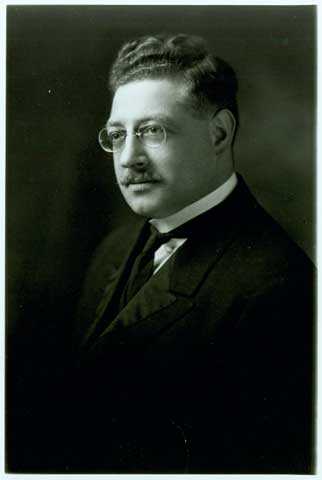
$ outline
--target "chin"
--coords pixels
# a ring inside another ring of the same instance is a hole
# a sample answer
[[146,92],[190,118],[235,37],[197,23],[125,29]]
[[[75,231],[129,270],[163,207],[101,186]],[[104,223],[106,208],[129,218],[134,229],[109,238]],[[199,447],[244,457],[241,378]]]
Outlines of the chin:
[[165,216],[167,215],[163,215],[163,209],[161,209],[159,205],[156,205],[149,202],[131,201],[127,201],[128,204],[134,213],[140,216],[148,218],[162,218],[160,217]]
[[135,202],[128,202],[128,204],[132,211],[136,214],[143,217],[152,218],[155,216],[155,209],[146,205],[139,204]]

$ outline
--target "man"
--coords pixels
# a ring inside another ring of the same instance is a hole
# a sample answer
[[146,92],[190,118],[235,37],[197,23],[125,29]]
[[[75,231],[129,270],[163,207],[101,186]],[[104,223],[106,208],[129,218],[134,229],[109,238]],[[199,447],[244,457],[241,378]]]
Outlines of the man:
[[79,374],[72,386],[78,400],[73,402],[70,446],[73,469],[108,472],[309,473],[312,468],[312,362],[313,272],[309,260],[255,200],[234,168],[233,147],[238,126],[237,81],[231,66],[208,52],[202,39],[184,35],[159,35],[137,39],[123,46],[111,70],[110,83],[114,95],[109,118],[99,137],[101,145],[113,158],[118,185],[129,207],[143,219],[136,229],[126,227],[108,236],[97,250],[87,276],[77,318],[75,338]]

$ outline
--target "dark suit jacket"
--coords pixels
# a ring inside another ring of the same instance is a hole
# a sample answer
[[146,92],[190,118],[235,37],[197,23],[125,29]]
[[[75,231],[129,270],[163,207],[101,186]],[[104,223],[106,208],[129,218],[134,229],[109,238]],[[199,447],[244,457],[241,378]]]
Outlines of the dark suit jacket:
[[188,240],[155,276],[151,278],[125,308],[119,310],[119,299],[134,258],[144,245],[148,229],[146,221],[130,231],[125,228],[109,236],[98,249],[88,272],[76,322],[75,339],[78,373],[72,389],[78,399],[72,402],[73,419],[70,424],[71,466],[82,471],[128,472],[301,473],[312,471],[312,406],[313,350],[312,331],[314,303],[313,268],[306,256],[253,198],[240,176],[238,186],[224,202],[196,219],[192,233]]

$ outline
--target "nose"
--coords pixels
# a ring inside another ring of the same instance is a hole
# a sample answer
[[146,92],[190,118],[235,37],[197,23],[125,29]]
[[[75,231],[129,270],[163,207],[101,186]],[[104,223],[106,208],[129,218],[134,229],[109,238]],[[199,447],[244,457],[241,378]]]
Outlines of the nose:
[[148,160],[146,154],[144,147],[141,142],[139,138],[134,134],[128,134],[126,138],[125,144],[122,150],[118,153],[120,165],[124,167],[124,168],[128,168],[135,167],[139,169],[141,168],[145,168]]

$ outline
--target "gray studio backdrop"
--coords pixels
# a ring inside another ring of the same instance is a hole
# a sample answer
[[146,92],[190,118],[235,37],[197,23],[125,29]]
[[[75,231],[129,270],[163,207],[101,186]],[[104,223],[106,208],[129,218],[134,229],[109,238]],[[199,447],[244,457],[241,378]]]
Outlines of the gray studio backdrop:
[[110,98],[106,87],[109,67],[121,44],[130,37],[162,31],[197,34],[206,38],[214,52],[228,61],[236,70],[240,84],[239,97],[241,125],[236,144],[236,166],[260,201],[309,255],[314,259],[315,113],[315,7],[173,6],[8,6],[7,11],[7,303],[9,334],[14,333],[19,326],[27,336],[47,325],[42,335],[50,337],[49,328],[59,336],[70,320],[83,274],[93,248],[113,226],[133,218],[117,192],[111,162],[97,144],[97,133],[107,117]]

